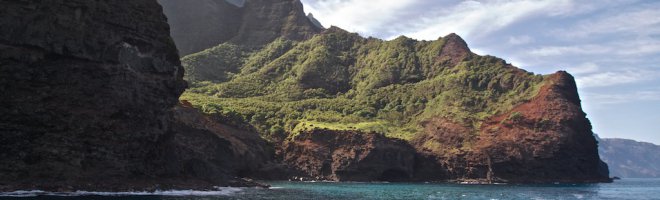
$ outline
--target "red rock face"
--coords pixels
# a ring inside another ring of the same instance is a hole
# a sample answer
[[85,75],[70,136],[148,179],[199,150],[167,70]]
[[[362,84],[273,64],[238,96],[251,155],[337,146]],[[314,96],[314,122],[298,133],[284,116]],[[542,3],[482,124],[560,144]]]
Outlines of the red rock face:
[[350,131],[315,130],[301,133],[284,144],[283,151],[283,161],[302,176],[317,180],[350,181],[400,181],[412,179],[415,161],[415,150],[403,140],[389,139],[379,134]]
[[514,108],[511,112],[496,116],[486,121],[482,127],[480,136],[475,146],[475,153],[484,155],[491,160],[494,175],[499,178],[517,182],[523,181],[527,182],[540,179],[570,182],[591,181],[603,181],[608,179],[607,168],[599,159],[597,151],[597,144],[593,135],[591,124],[582,110],[574,79],[570,74],[561,71],[550,76],[536,97],[525,103]]
[[[479,130],[472,130],[446,119],[433,119],[425,124],[425,134],[412,142],[423,155],[438,158],[437,166],[447,169],[445,173],[449,179],[467,179],[487,181],[518,182],[595,182],[608,181],[607,166],[598,158],[596,141],[591,130],[591,125],[581,108],[576,86],[573,77],[565,72],[558,72],[547,79],[537,95],[527,102],[515,107],[509,112],[489,118],[483,124]],[[441,147],[429,148],[425,141],[434,141]]]

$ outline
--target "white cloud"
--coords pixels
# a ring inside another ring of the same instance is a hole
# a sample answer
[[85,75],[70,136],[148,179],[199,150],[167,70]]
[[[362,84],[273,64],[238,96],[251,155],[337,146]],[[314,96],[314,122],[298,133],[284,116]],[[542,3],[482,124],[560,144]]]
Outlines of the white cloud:
[[350,31],[373,36],[384,30],[396,28],[396,22],[410,10],[405,9],[413,4],[416,0],[402,0],[392,1],[370,0],[302,0],[305,6],[305,10],[314,14],[315,18],[319,19],[322,23],[333,26],[337,26]]
[[613,56],[631,56],[635,57],[651,55],[660,53],[660,40],[649,38],[630,38],[627,40],[618,40],[599,42],[595,42],[592,44],[577,44],[561,46],[539,46],[525,53],[529,56],[539,57],[560,56],[571,56],[594,55],[599,55],[605,57],[605,58]]
[[592,62],[586,62],[588,63],[583,63],[577,66],[568,68],[569,69],[565,70],[574,75],[580,75],[594,73],[599,71],[600,69],[600,67],[596,64]]
[[658,72],[646,70],[629,70],[625,71],[612,71],[596,73],[588,75],[580,76],[576,78],[577,85],[582,88],[598,87],[602,87],[640,82],[645,81],[652,80],[658,78]]
[[584,93],[584,99],[591,102],[595,102],[600,105],[620,104],[641,101],[660,101],[660,91],[656,90],[647,90],[643,91],[638,91],[626,93],[605,94],[599,93]]
[[580,7],[573,3],[574,0],[538,1],[526,0],[499,0],[485,1],[467,0],[463,1],[449,0],[431,2],[423,0],[402,0],[392,1],[370,0],[303,0],[306,11],[311,12],[323,23],[338,26],[347,30],[371,36],[382,37],[386,39],[393,38],[399,35],[405,35],[413,38],[425,40],[433,40],[450,33],[457,33],[465,37],[482,37],[492,32],[500,30],[512,24],[534,16],[558,16],[576,13]]
[[601,45],[575,45],[571,46],[546,46],[537,48],[532,50],[527,53],[531,56],[545,57],[550,56],[563,56],[568,54],[571,55],[582,55],[599,54],[603,54],[611,52],[612,50],[610,47]]
[[511,45],[523,45],[528,44],[534,41],[534,40],[531,36],[525,35],[521,36],[510,36],[508,42]]
[[414,38],[425,39],[435,39],[439,36],[454,32],[467,37],[483,37],[490,33],[504,28],[512,24],[523,20],[530,17],[542,15],[557,15],[561,11],[565,9],[569,9],[572,5],[570,0],[544,1],[475,1],[467,0],[453,7],[447,11],[434,16],[422,18],[416,29],[406,34]]
[[569,38],[578,38],[593,37],[594,35],[618,33],[624,33],[639,36],[646,36],[660,33],[660,13],[658,11],[660,4],[653,4],[641,9],[637,9],[633,11],[623,12],[619,10],[609,16],[597,17],[585,19],[579,22],[571,28],[554,31],[557,34]]

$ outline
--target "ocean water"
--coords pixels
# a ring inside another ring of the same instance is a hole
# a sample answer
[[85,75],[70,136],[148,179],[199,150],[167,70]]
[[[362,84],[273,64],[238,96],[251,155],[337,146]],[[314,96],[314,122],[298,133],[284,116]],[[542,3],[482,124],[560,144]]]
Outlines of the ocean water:
[[55,194],[39,191],[22,191],[10,193],[0,193],[0,199],[29,199],[80,200],[84,199],[115,200],[121,199],[134,200],[188,200],[283,199],[289,200],[304,199],[320,200],[325,199],[475,199],[534,199],[633,199],[637,200],[654,199],[660,199],[660,179],[624,179],[606,184],[559,184],[537,185],[467,185],[423,183],[338,183],[316,182],[267,182],[273,186],[271,189],[243,188],[221,188],[217,191],[210,192],[196,191],[161,191],[154,193],[141,192],[131,193],[108,193],[84,192]]

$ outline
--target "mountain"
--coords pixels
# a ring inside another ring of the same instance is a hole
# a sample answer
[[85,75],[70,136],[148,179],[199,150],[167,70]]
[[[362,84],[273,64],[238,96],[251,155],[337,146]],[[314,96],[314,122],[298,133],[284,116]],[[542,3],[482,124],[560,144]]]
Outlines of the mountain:
[[[490,182],[608,182],[607,166],[599,160],[590,123],[582,111],[573,76],[565,72],[542,76],[525,72],[496,57],[475,55],[458,35],[451,34],[434,41],[418,41],[404,37],[389,41],[363,37],[338,28],[320,29],[306,16],[298,0],[196,1],[192,5],[208,7],[207,16],[221,15],[217,25],[226,35],[211,33],[219,39],[194,43],[177,36],[173,40],[162,7],[154,0],[118,1],[53,0],[49,1],[0,1],[0,16],[0,110],[0,191],[33,190],[56,191],[148,191],[174,189],[212,189],[216,186],[256,186],[260,184],[242,178],[357,181],[445,181]],[[174,40],[193,49],[207,49],[180,59]],[[170,16],[172,30],[186,30],[184,25],[200,23]],[[241,16],[237,23],[225,21],[234,18],[232,12],[222,13],[223,9],[232,9]]]
[[172,26],[171,33],[181,55],[188,55],[226,42],[239,43],[245,46],[259,46],[267,44],[279,37],[283,37],[292,40],[305,40],[324,29],[313,22],[313,17],[307,17],[303,11],[302,3],[298,0],[235,0],[231,1],[225,0],[198,0],[192,1],[170,0],[159,0],[169,21]]
[[217,117],[202,114],[186,105],[179,105],[179,97],[186,87],[183,71],[176,48],[169,34],[169,27],[161,8],[155,0],[140,0],[124,1],[52,0],[48,1],[0,1],[0,81],[0,138],[0,191],[32,190],[59,191],[139,191],[176,188],[183,189],[210,189],[214,186],[230,185],[242,186],[255,184],[235,178],[240,173],[259,167],[272,157],[272,150],[268,150],[268,145],[254,132],[236,130],[220,123]]
[[[607,165],[600,161],[590,123],[582,109],[574,78],[564,71],[549,75],[535,75],[515,67],[496,57],[475,55],[458,35],[451,34],[434,41],[417,41],[403,36],[390,41],[362,37],[334,26],[308,38],[292,38],[284,35],[261,47],[255,47],[253,43],[230,41],[182,58],[191,87],[182,97],[204,112],[224,116],[233,126],[256,131],[276,146],[280,167],[288,173],[314,180],[447,180],[519,182],[587,182],[608,181]],[[400,139],[415,149],[412,153],[395,154],[386,149],[408,149],[398,144]],[[362,135],[375,133],[387,136],[383,138]],[[371,157],[382,158],[383,162],[377,163]],[[324,134],[318,139],[316,133]]]
[[599,152],[601,159],[610,165],[610,175],[625,178],[656,178],[660,177],[660,146],[650,143],[634,141],[634,140],[610,138],[599,139]]

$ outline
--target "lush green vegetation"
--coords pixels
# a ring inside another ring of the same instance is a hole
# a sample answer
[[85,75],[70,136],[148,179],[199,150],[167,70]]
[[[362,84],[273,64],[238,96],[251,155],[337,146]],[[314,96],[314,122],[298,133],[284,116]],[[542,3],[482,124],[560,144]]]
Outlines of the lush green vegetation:
[[268,138],[281,138],[301,130],[312,128],[351,129],[381,132],[392,137],[408,139],[421,130],[420,123],[432,117],[444,117],[471,127],[478,127],[484,118],[510,110],[514,106],[528,100],[536,94],[544,78],[518,69],[493,56],[479,56],[471,53],[456,65],[438,58],[447,42],[447,38],[434,41],[418,41],[403,37],[390,41],[384,41],[372,38],[366,39],[339,29],[333,28],[304,42],[277,40],[259,50],[247,50],[235,45],[226,44],[182,58],[188,73],[186,77],[191,83],[191,88],[181,97],[208,113],[216,113],[223,116],[230,122],[237,124],[248,124]]

